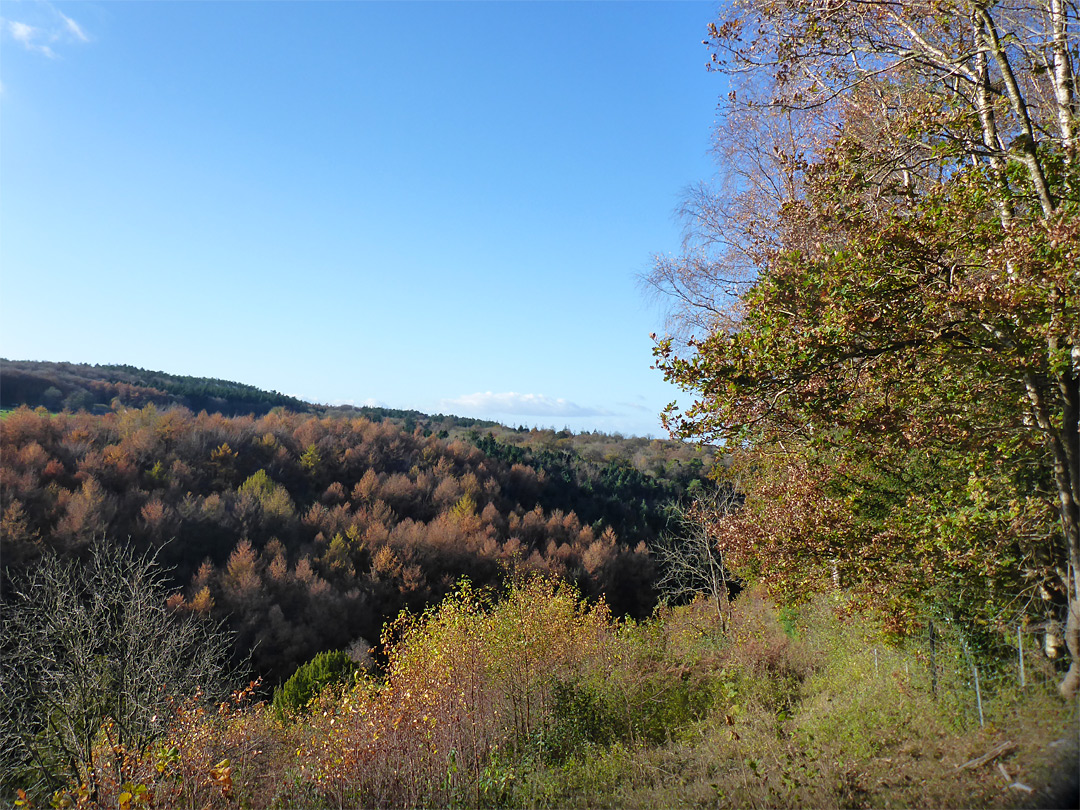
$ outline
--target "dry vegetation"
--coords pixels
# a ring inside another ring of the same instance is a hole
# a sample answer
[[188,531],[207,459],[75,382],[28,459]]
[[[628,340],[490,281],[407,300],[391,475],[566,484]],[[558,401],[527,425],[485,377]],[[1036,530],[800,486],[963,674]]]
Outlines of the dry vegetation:
[[[861,618],[838,618],[838,602],[823,597],[797,610],[778,611],[756,591],[736,599],[726,634],[708,602],[661,610],[646,623],[615,622],[603,604],[582,603],[572,590],[545,578],[522,581],[499,598],[466,586],[423,616],[404,616],[387,629],[384,673],[365,677],[348,689],[327,689],[298,718],[283,724],[267,704],[249,704],[250,691],[212,710],[189,704],[177,707],[173,730],[145,752],[111,749],[102,733],[97,750],[96,785],[73,786],[52,801],[110,806],[321,807],[957,807],[1070,806],[1065,777],[1077,771],[1077,710],[1056,696],[1054,667],[1034,653],[1027,657],[1026,687],[1018,687],[1016,658],[979,658],[985,726],[980,727],[968,663],[955,628],[939,632],[932,661],[938,678],[934,693],[928,648],[914,638],[891,644]],[[1014,744],[1005,754],[973,767],[958,767],[1006,742]]]

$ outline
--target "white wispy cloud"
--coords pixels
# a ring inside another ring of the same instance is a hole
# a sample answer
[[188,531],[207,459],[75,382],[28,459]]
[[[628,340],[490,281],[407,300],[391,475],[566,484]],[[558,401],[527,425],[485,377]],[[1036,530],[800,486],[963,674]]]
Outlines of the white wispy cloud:
[[39,33],[38,29],[25,23],[15,21],[8,22],[9,31],[14,38],[25,45],[30,45]]
[[45,0],[40,1],[20,8],[23,13],[29,15],[33,22],[0,18],[0,30],[29,51],[39,53],[49,58],[57,58],[56,48],[62,45],[78,42],[87,43],[92,40],[84,28],[75,20],[56,9]]
[[57,12],[64,24],[67,30],[79,40],[83,42],[89,42],[89,38],[80,26],[71,18],[61,12]]
[[390,407],[386,403],[373,397],[368,397],[361,400],[353,398],[340,398],[331,400],[327,403],[331,406],[344,406],[361,407],[384,408]]
[[20,21],[5,21],[5,28],[13,39],[23,45],[27,50],[40,53],[50,58],[55,58],[55,53],[50,46],[42,41],[50,39],[43,29]]
[[503,393],[482,392],[460,396],[456,398],[442,400],[441,407],[450,411],[458,409],[472,413],[489,414],[511,414],[520,416],[553,417],[603,416],[611,414],[605,410],[582,406],[562,398],[554,398],[542,394],[507,392]]

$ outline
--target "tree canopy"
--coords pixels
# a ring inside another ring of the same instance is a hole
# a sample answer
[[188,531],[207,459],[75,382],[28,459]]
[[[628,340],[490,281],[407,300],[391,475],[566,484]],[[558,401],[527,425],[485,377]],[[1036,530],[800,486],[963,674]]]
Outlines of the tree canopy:
[[884,606],[899,627],[912,625],[916,604],[986,626],[1024,619],[1065,619],[1073,663],[1062,690],[1071,695],[1080,683],[1080,598],[1075,573],[1080,564],[1080,217],[1076,90],[1077,10],[1058,0],[1021,5],[950,0],[898,4],[878,2],[777,3],[748,0],[710,28],[713,66],[732,82],[716,141],[724,172],[718,185],[698,187],[687,200],[688,236],[683,256],[658,258],[650,282],[674,300],[672,333],[657,342],[658,368],[696,398],[684,413],[670,407],[664,417],[673,434],[715,442],[748,454],[746,509],[712,518],[713,533],[730,551],[792,595],[839,578]]

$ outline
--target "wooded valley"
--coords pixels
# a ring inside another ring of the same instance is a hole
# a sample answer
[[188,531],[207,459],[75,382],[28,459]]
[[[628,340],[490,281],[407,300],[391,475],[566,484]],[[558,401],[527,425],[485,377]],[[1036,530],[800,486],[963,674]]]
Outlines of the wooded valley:
[[3,361],[0,461],[4,586],[2,789],[21,805],[289,807],[882,807],[1076,807],[1080,753],[1080,51],[1075,3],[737,0],[706,30],[709,65],[726,83],[713,146],[720,174],[685,194],[683,252],[657,256],[642,283],[667,303],[671,319],[655,340],[654,367],[684,395],[661,415],[671,441],[539,430],[419,412],[321,407],[243,385],[133,369]]

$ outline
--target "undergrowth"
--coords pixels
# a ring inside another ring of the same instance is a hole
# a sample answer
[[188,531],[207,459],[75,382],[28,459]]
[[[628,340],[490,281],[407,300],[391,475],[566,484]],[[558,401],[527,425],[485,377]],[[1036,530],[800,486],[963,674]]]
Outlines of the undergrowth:
[[[1067,806],[1061,778],[1077,771],[1077,708],[1057,697],[1053,663],[1030,654],[1022,688],[1007,657],[972,659],[959,628],[939,628],[933,649],[920,639],[888,640],[866,620],[841,617],[840,605],[824,597],[781,614],[757,591],[744,592],[732,605],[726,631],[707,602],[662,608],[645,623],[615,621],[603,603],[587,605],[571,588],[538,577],[518,584],[502,596],[465,586],[435,609],[418,616],[404,615],[384,633],[385,675],[329,686],[302,711],[287,719],[265,704],[249,705],[249,692],[211,712],[194,704],[179,707],[170,732],[146,752],[109,752],[103,735],[95,785],[73,786],[51,798],[56,805],[275,807],[845,807],[954,807]],[[1005,741],[1013,746],[985,764],[959,768]],[[980,669],[981,724],[972,665]]]

